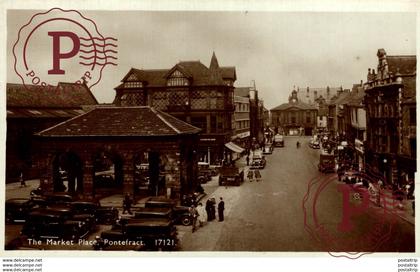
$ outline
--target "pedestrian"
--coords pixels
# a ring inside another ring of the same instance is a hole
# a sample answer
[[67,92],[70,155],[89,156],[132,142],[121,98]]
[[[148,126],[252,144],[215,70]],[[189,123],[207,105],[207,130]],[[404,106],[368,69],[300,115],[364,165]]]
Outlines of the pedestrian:
[[216,219],[216,207],[215,209],[216,202],[215,198],[211,198],[211,203],[210,208],[212,220]]
[[206,209],[207,217],[207,221],[212,221],[213,219],[211,215],[211,199],[209,198],[206,202],[205,211]]
[[195,206],[196,205],[191,205],[191,207],[189,209],[190,216],[192,221],[192,233],[194,233],[196,229],[196,225],[198,216],[198,212]]
[[250,159],[248,154],[246,157],[246,162],[248,167],[249,165],[249,163]]
[[253,181],[254,171],[250,169],[247,174],[247,177],[251,183]]
[[203,227],[206,220],[205,210],[204,207],[201,202],[200,203],[199,202],[197,206],[196,210],[197,209],[199,225],[201,227]]
[[222,197],[220,197],[220,202],[218,204],[218,208],[219,222],[225,221],[224,220],[224,212],[225,204]]
[[132,198],[131,200],[130,195],[131,194],[127,193],[124,198],[123,203],[123,213],[124,215],[127,211],[131,216],[132,212],[131,210],[132,202]]
[[20,179],[20,187],[27,187],[25,180],[23,176],[23,172],[20,172],[19,181]]
[[257,182],[261,181],[261,177],[262,177],[260,172],[257,168],[257,170],[255,170],[255,178]]

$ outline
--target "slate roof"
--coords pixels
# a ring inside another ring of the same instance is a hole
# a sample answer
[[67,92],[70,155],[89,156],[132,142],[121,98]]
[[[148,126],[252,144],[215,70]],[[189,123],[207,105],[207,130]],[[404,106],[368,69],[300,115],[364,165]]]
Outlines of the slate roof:
[[277,111],[286,110],[295,107],[302,110],[316,110],[318,109],[314,106],[298,101],[299,102],[291,103],[285,103],[280,105],[276,107],[271,109],[271,111]]
[[30,85],[7,83],[6,90],[7,88],[7,108],[75,108],[79,108],[83,105],[94,105],[99,103],[97,101],[87,86],[82,84],[68,83],[60,83],[54,88],[47,88],[38,86]]
[[143,106],[145,107],[98,107],[84,114],[78,116],[42,131],[37,134],[38,136],[51,137],[98,137],[102,136],[111,137],[120,137],[129,136],[134,137],[161,136],[169,136],[185,134],[196,134],[202,130],[182,121],[166,113],[156,110],[151,107]]
[[[134,73],[138,81],[146,82],[147,86],[152,87],[159,87],[166,86],[167,79],[173,71],[178,70],[186,77],[192,80],[192,86],[221,85],[225,85],[224,79],[231,79],[236,80],[236,72],[235,67],[218,67],[217,59],[213,55],[212,61],[213,65],[209,68],[207,67],[199,61],[180,61],[170,69],[146,69],[148,70],[132,68],[122,80],[122,82],[126,81],[129,76]],[[114,89],[123,88],[123,84],[121,84]]]
[[393,73],[395,75],[398,70],[400,74],[406,75],[410,75],[416,73],[416,56],[412,55],[414,56],[387,56],[386,58],[388,65],[388,71]]

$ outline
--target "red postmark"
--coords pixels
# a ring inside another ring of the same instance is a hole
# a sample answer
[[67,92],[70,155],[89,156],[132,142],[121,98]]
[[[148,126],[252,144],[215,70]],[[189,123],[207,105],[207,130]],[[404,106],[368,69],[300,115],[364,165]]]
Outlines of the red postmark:
[[58,8],[53,8],[48,11],[34,14],[28,22],[20,28],[17,39],[13,47],[14,69],[24,85],[32,85],[46,87],[54,87],[59,82],[85,83],[89,87],[93,87],[101,80],[103,68],[108,65],[116,66],[117,56],[117,39],[112,37],[105,37],[100,33],[96,24],[93,20],[87,18],[78,11],[74,10],[65,10]]
[[[343,257],[351,259],[356,259],[366,254],[377,252],[380,247],[389,240],[393,224],[395,223],[396,214],[400,212],[398,208],[398,202],[394,197],[391,192],[378,186],[377,181],[362,173],[357,173],[354,178],[353,182],[346,183],[338,181],[337,175],[322,176],[315,178],[308,183],[308,189],[303,199],[302,206],[304,214],[304,228],[324,251],[335,257]],[[332,214],[330,217],[327,210],[337,211],[337,215]],[[337,196],[342,200],[337,202]]]

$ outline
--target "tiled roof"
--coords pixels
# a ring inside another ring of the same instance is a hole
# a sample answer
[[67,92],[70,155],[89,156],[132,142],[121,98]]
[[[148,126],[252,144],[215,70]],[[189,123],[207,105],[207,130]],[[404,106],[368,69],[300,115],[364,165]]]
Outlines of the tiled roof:
[[347,104],[348,103],[350,98],[351,98],[350,93],[351,92],[344,92],[340,94],[339,94],[337,98],[332,101],[331,103],[337,105],[343,104]]
[[416,72],[416,56],[387,56],[386,58],[388,65],[388,71],[393,73],[395,75],[399,70],[399,73],[404,75],[417,73]]
[[[217,60],[212,59],[213,66],[210,68],[207,67],[199,61],[181,61],[170,69],[149,69],[145,70],[132,68],[124,78],[122,81],[126,81],[128,77],[134,73],[138,81],[146,82],[147,86],[152,87],[159,87],[166,86],[167,81],[167,77],[171,75],[173,71],[178,70],[186,77],[192,80],[192,85],[195,86],[218,85],[225,85],[223,79],[232,79],[236,80],[236,74],[235,67],[218,67]],[[122,88],[124,84],[120,84],[116,89]]]
[[67,118],[76,116],[85,113],[86,111],[82,109],[55,109],[35,108],[8,108],[7,111],[7,119],[14,118]]
[[236,71],[235,67],[220,67],[221,72],[222,74],[222,78],[225,79],[231,79],[236,80]]
[[6,87],[7,89],[7,108],[15,107],[24,108],[79,108],[83,105],[94,105],[98,103],[94,96],[86,85],[71,83],[58,83],[57,87],[51,88],[47,88],[38,86],[8,83]]
[[299,109],[306,110],[317,110],[317,108],[308,104],[298,101],[299,102],[291,103],[285,103],[278,106],[270,110],[272,111],[276,111],[285,110],[295,107]]
[[139,137],[152,136],[167,136],[185,134],[196,134],[201,130],[168,114],[161,112],[150,107],[97,107],[97,108],[38,133],[38,135],[49,137],[78,137],[111,136],[135,136]]

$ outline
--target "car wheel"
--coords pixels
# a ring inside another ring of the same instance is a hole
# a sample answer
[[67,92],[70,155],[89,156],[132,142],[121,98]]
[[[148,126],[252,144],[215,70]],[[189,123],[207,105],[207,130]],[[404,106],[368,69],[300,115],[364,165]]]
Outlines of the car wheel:
[[181,219],[181,224],[185,226],[187,226],[191,225],[192,221],[191,223],[191,218],[188,216],[183,216]]

